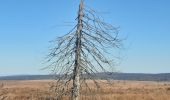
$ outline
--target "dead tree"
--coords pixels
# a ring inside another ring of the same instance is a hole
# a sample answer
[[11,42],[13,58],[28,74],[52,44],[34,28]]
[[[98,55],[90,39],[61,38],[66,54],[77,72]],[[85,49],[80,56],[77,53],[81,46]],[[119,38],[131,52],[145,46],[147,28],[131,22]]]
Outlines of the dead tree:
[[98,87],[97,83],[93,77],[96,73],[101,72],[106,72],[109,67],[113,67],[112,58],[111,60],[113,49],[118,48],[119,48],[120,44],[120,40],[118,37],[118,32],[117,28],[116,28],[111,25],[106,23],[99,17],[95,11],[91,9],[84,6],[83,1],[84,0],[81,0],[79,7],[78,15],[76,19],[77,23],[73,29],[68,33],[61,37],[59,37],[55,40],[54,41],[54,48],[52,48],[49,55],[48,56],[48,62],[50,62],[50,64],[47,68],[51,69],[53,74],[55,74],[57,82],[56,83],[52,85],[52,88],[56,94],[56,99],[60,99],[65,95],[69,96],[72,100],[79,100],[81,87],[82,84],[86,84],[87,87],[89,85],[86,83],[86,79],[92,79],[96,85]]

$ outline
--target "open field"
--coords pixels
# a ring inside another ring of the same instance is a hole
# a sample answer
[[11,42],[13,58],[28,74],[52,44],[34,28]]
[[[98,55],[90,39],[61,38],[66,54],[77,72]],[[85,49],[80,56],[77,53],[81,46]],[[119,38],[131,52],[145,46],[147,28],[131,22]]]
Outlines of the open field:
[[[92,82],[93,81],[88,81],[92,89],[90,92],[85,93],[85,88],[83,91],[81,96],[81,100],[170,100],[170,82],[159,82],[133,81],[113,81],[113,84],[111,85],[105,84],[105,81],[100,81],[101,83],[101,88],[97,90]],[[53,100],[52,97],[52,93],[50,93],[49,88],[49,83],[53,81],[47,80],[33,80],[15,81],[17,80],[11,81],[2,81],[1,79],[0,84],[1,84],[0,95],[0,100]],[[66,97],[62,99],[65,100],[67,100],[67,97]]]

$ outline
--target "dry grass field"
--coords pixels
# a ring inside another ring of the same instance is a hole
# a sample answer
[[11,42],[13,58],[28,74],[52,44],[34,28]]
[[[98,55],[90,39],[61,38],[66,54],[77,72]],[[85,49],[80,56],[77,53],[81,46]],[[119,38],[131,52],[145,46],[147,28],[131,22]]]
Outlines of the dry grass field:
[[[94,88],[94,83],[93,85],[92,81],[88,81],[92,89],[91,91],[85,92],[85,89],[82,91],[81,100],[170,100],[170,82],[156,82],[136,81],[113,81],[113,84],[111,85],[105,84],[105,81],[100,81],[101,83],[101,88],[99,89]],[[0,100],[54,100],[53,97],[52,93],[50,93],[49,88],[49,83],[52,81],[48,80],[33,80],[17,81],[13,80],[15,81],[0,81],[1,86],[0,93]],[[63,100],[67,100],[69,98],[65,97],[64,96]]]

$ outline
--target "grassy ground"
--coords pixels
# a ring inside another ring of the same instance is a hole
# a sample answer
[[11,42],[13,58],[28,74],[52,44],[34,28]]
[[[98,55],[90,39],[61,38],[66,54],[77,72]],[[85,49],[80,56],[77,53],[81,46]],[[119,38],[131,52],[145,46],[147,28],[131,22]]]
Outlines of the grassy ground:
[[[92,90],[87,92],[84,87],[81,97],[81,100],[170,100],[170,82],[154,82],[136,81],[113,81],[113,84],[111,85],[106,84],[106,82],[104,81],[100,81],[101,85],[101,88],[99,89],[94,88],[94,83],[93,85],[92,81],[88,81],[88,84],[91,86]],[[28,80],[24,81],[0,81],[0,100],[53,100],[52,94],[50,93],[49,88],[49,83],[52,81],[48,80]],[[67,97],[64,97],[63,100],[67,100]]]

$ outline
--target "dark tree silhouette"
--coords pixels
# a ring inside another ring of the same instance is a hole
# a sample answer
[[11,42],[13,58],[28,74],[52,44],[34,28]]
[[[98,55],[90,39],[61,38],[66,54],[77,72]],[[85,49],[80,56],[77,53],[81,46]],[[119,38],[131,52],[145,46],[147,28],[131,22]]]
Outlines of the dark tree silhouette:
[[73,29],[68,33],[61,37],[59,37],[54,41],[55,45],[48,56],[48,61],[51,64],[47,67],[52,70],[53,74],[56,74],[57,78],[56,77],[57,82],[53,85],[56,96],[57,99],[61,99],[63,95],[69,95],[71,98],[71,100],[79,100],[80,95],[81,85],[84,84],[88,87],[88,84],[86,83],[86,79],[92,79],[96,85],[97,86],[98,86],[97,82],[93,77],[96,73],[101,72],[106,72],[109,68],[113,67],[112,58],[111,60],[113,49],[121,47],[120,46],[120,40],[118,37],[118,32],[117,28],[113,27],[112,25],[108,24],[101,20],[101,19],[94,10],[84,6],[83,0],[81,0],[79,7],[78,15],[76,19],[77,23]]

